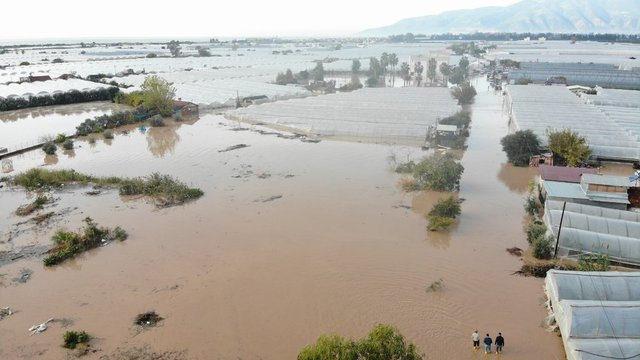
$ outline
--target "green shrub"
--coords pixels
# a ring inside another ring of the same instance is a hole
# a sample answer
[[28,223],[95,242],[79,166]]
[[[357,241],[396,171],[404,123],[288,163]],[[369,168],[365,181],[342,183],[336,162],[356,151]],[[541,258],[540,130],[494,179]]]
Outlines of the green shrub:
[[470,125],[471,119],[471,114],[467,111],[460,111],[455,114],[451,116],[441,119],[438,123],[445,125],[454,125],[461,129],[466,128]]
[[66,150],[70,150],[74,148],[74,143],[72,139],[66,139],[63,144],[62,147]]
[[453,218],[438,216],[429,216],[428,218],[429,222],[427,228],[431,231],[439,231],[448,229],[455,221],[455,219]]
[[413,161],[407,161],[409,162],[399,164],[396,166],[395,171],[397,173],[405,174],[413,172],[416,165],[417,164]]
[[67,138],[65,134],[59,133],[55,138],[54,142],[58,144],[62,144]]
[[42,150],[48,155],[55,155],[55,154],[57,150],[57,146],[52,142],[47,142],[42,146]]
[[33,96],[28,98],[7,98],[0,100],[0,112],[35,107],[59,105],[71,104],[95,101],[111,101],[120,90],[116,87],[105,88],[88,91],[84,91],[72,90],[67,92],[48,95]]
[[404,337],[396,328],[389,325],[379,324],[364,338],[356,341],[350,339],[346,339],[338,335],[326,335],[320,336],[315,344],[309,345],[302,349],[297,358],[299,360],[359,360],[363,359],[376,360],[389,360],[393,359],[402,360],[422,360],[423,356],[414,344],[407,342]]
[[448,191],[456,191],[459,187],[460,179],[464,169],[462,165],[458,163],[452,155],[448,154],[442,155],[437,153],[428,157],[416,164],[413,170],[413,175],[419,188],[425,190]]
[[90,340],[90,336],[84,331],[66,331],[63,335],[63,340],[64,342],[63,347],[70,349],[74,349],[80,344],[87,344]]
[[130,179],[126,179],[121,182],[120,191],[120,195],[144,195],[152,197],[159,206],[168,206],[181,204],[187,201],[199,198],[204,194],[201,189],[192,188],[168,175],[163,175],[156,173],[146,177]]
[[506,136],[501,139],[502,150],[506,153],[509,162],[516,166],[528,166],[531,157],[540,153],[540,143],[537,135],[530,130],[521,130]]
[[532,245],[532,253],[535,258],[540,259],[549,259],[553,256],[552,250],[553,252],[552,245],[555,240],[552,236],[539,236],[533,240]]
[[527,240],[530,245],[532,245],[535,239],[542,237],[544,237],[547,232],[547,227],[543,224],[545,223],[537,222],[532,222],[527,226],[526,231]]
[[609,256],[605,254],[600,254],[594,253],[592,254],[586,254],[580,255],[577,269],[580,271],[608,271],[610,268],[610,261]]
[[14,184],[22,186],[29,190],[33,190],[42,188],[59,187],[67,183],[75,182],[86,183],[95,180],[93,177],[81,174],[73,170],[52,170],[40,168],[33,168],[14,177],[12,181]]
[[568,166],[577,166],[586,161],[591,156],[591,151],[585,138],[577,133],[567,129],[561,131],[549,132],[548,135],[548,148],[556,155]]
[[126,232],[119,227],[113,230],[98,226],[90,217],[84,218],[85,226],[81,232],[77,233],[63,230],[59,230],[53,235],[52,240],[54,243],[54,248],[50,251],[48,256],[44,258],[44,266],[50,266],[56,265],[85,251],[98,247],[106,241],[117,240],[122,240],[126,239]]
[[456,218],[461,212],[460,201],[453,196],[448,196],[447,198],[441,199],[433,206],[428,215],[431,216],[435,216],[452,218]]
[[540,208],[536,199],[534,195],[530,195],[525,198],[524,208],[527,214],[533,216],[538,214],[540,210]]
[[113,139],[114,137],[114,135],[112,131],[110,130],[105,130],[103,133],[103,137],[106,139]]

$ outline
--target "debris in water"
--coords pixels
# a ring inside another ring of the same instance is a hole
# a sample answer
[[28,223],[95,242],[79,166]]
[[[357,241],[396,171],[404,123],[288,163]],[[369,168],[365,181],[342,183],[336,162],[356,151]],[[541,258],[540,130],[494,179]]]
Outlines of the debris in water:
[[407,205],[401,204],[400,205],[396,205],[392,207],[395,208],[400,208],[408,210],[412,209],[412,207]]
[[46,213],[37,215],[30,219],[33,221],[38,225],[44,222],[46,222],[50,219],[55,215],[55,212],[48,212]]
[[144,328],[152,327],[156,326],[159,322],[163,320],[163,318],[158,315],[155,311],[147,311],[149,312],[142,313],[137,315],[134,322],[135,324],[143,327]]
[[0,320],[12,315],[14,313],[10,307],[3,307],[5,308],[0,308]]
[[318,139],[306,138],[302,138],[301,141],[307,143],[318,143],[322,140]]
[[91,196],[95,196],[101,194],[101,191],[97,189],[94,189],[90,190],[84,193],[87,195]]
[[436,281],[432,282],[425,290],[427,293],[431,292],[435,292],[440,290],[444,287],[444,283],[442,278],[441,278]]
[[55,321],[53,320],[55,319],[51,318],[49,319],[43,323],[35,325],[34,325],[27,330],[30,331],[32,335],[35,334],[43,332],[48,328],[47,324],[50,322]]
[[218,150],[219,153],[231,151],[248,147],[250,146],[246,144],[238,144],[236,145],[230,146],[224,149],[220,150]]
[[271,177],[271,175],[272,174],[264,172],[266,173],[262,173],[256,176],[260,179],[266,179]]
[[254,200],[254,202],[262,202],[264,203],[273,201],[279,199],[283,197],[283,195],[274,195],[266,198],[262,198]]
[[27,268],[23,268],[20,272],[19,276],[11,280],[15,283],[21,283],[23,284],[27,282],[30,278],[33,273],[33,271],[32,270]]
[[507,248],[506,250],[509,254],[520,257],[523,253],[523,250],[517,247],[513,247],[511,248]]

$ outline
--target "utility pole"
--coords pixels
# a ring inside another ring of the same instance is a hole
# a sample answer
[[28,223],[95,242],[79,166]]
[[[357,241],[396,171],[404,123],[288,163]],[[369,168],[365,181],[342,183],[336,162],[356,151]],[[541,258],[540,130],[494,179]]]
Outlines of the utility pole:
[[554,258],[558,257],[557,256],[558,249],[559,247],[560,235],[563,222],[564,215],[566,206],[566,200],[563,204],[563,205],[560,222],[557,236],[554,253]]

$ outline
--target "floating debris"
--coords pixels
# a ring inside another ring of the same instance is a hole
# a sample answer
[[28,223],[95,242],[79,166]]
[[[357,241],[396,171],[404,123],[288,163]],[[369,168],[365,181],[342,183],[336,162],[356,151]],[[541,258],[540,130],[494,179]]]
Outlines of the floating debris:
[[523,250],[517,247],[513,247],[511,248],[507,248],[506,250],[509,254],[520,257],[523,253]]
[[3,307],[5,308],[0,308],[0,320],[12,315],[14,313],[10,307]]
[[279,199],[283,197],[283,195],[274,195],[266,198],[262,198],[254,200],[254,202],[260,202],[264,203],[273,201]]
[[224,149],[220,150],[218,150],[219,153],[231,151],[248,147],[250,146],[246,144],[238,144],[236,145],[230,146]]
[[48,327],[47,325],[50,321],[51,322],[55,320],[52,318],[51,318],[46,321],[40,324],[34,325],[28,329],[29,333],[30,331],[32,335],[46,331]]
[[15,283],[21,283],[23,284],[27,282],[30,278],[33,273],[32,269],[23,268],[20,272],[18,277],[13,278],[12,281]]
[[444,283],[442,278],[441,278],[436,281],[432,282],[425,290],[427,293],[431,292],[435,292],[440,290],[444,287]]

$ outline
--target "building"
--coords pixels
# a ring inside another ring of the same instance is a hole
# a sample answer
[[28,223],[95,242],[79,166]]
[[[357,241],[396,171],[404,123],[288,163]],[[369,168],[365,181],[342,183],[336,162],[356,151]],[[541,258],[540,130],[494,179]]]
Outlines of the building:
[[605,175],[586,173],[581,175],[579,183],[546,180],[542,182],[540,189],[541,198],[546,201],[551,200],[571,202],[580,204],[593,205],[622,210],[626,210],[630,203],[628,193],[629,189],[636,187],[635,183],[631,183],[627,177],[623,176]]
[[572,183],[580,183],[582,174],[596,174],[598,169],[592,168],[566,167],[545,165],[541,164],[538,168],[541,182],[548,181],[552,181]]

